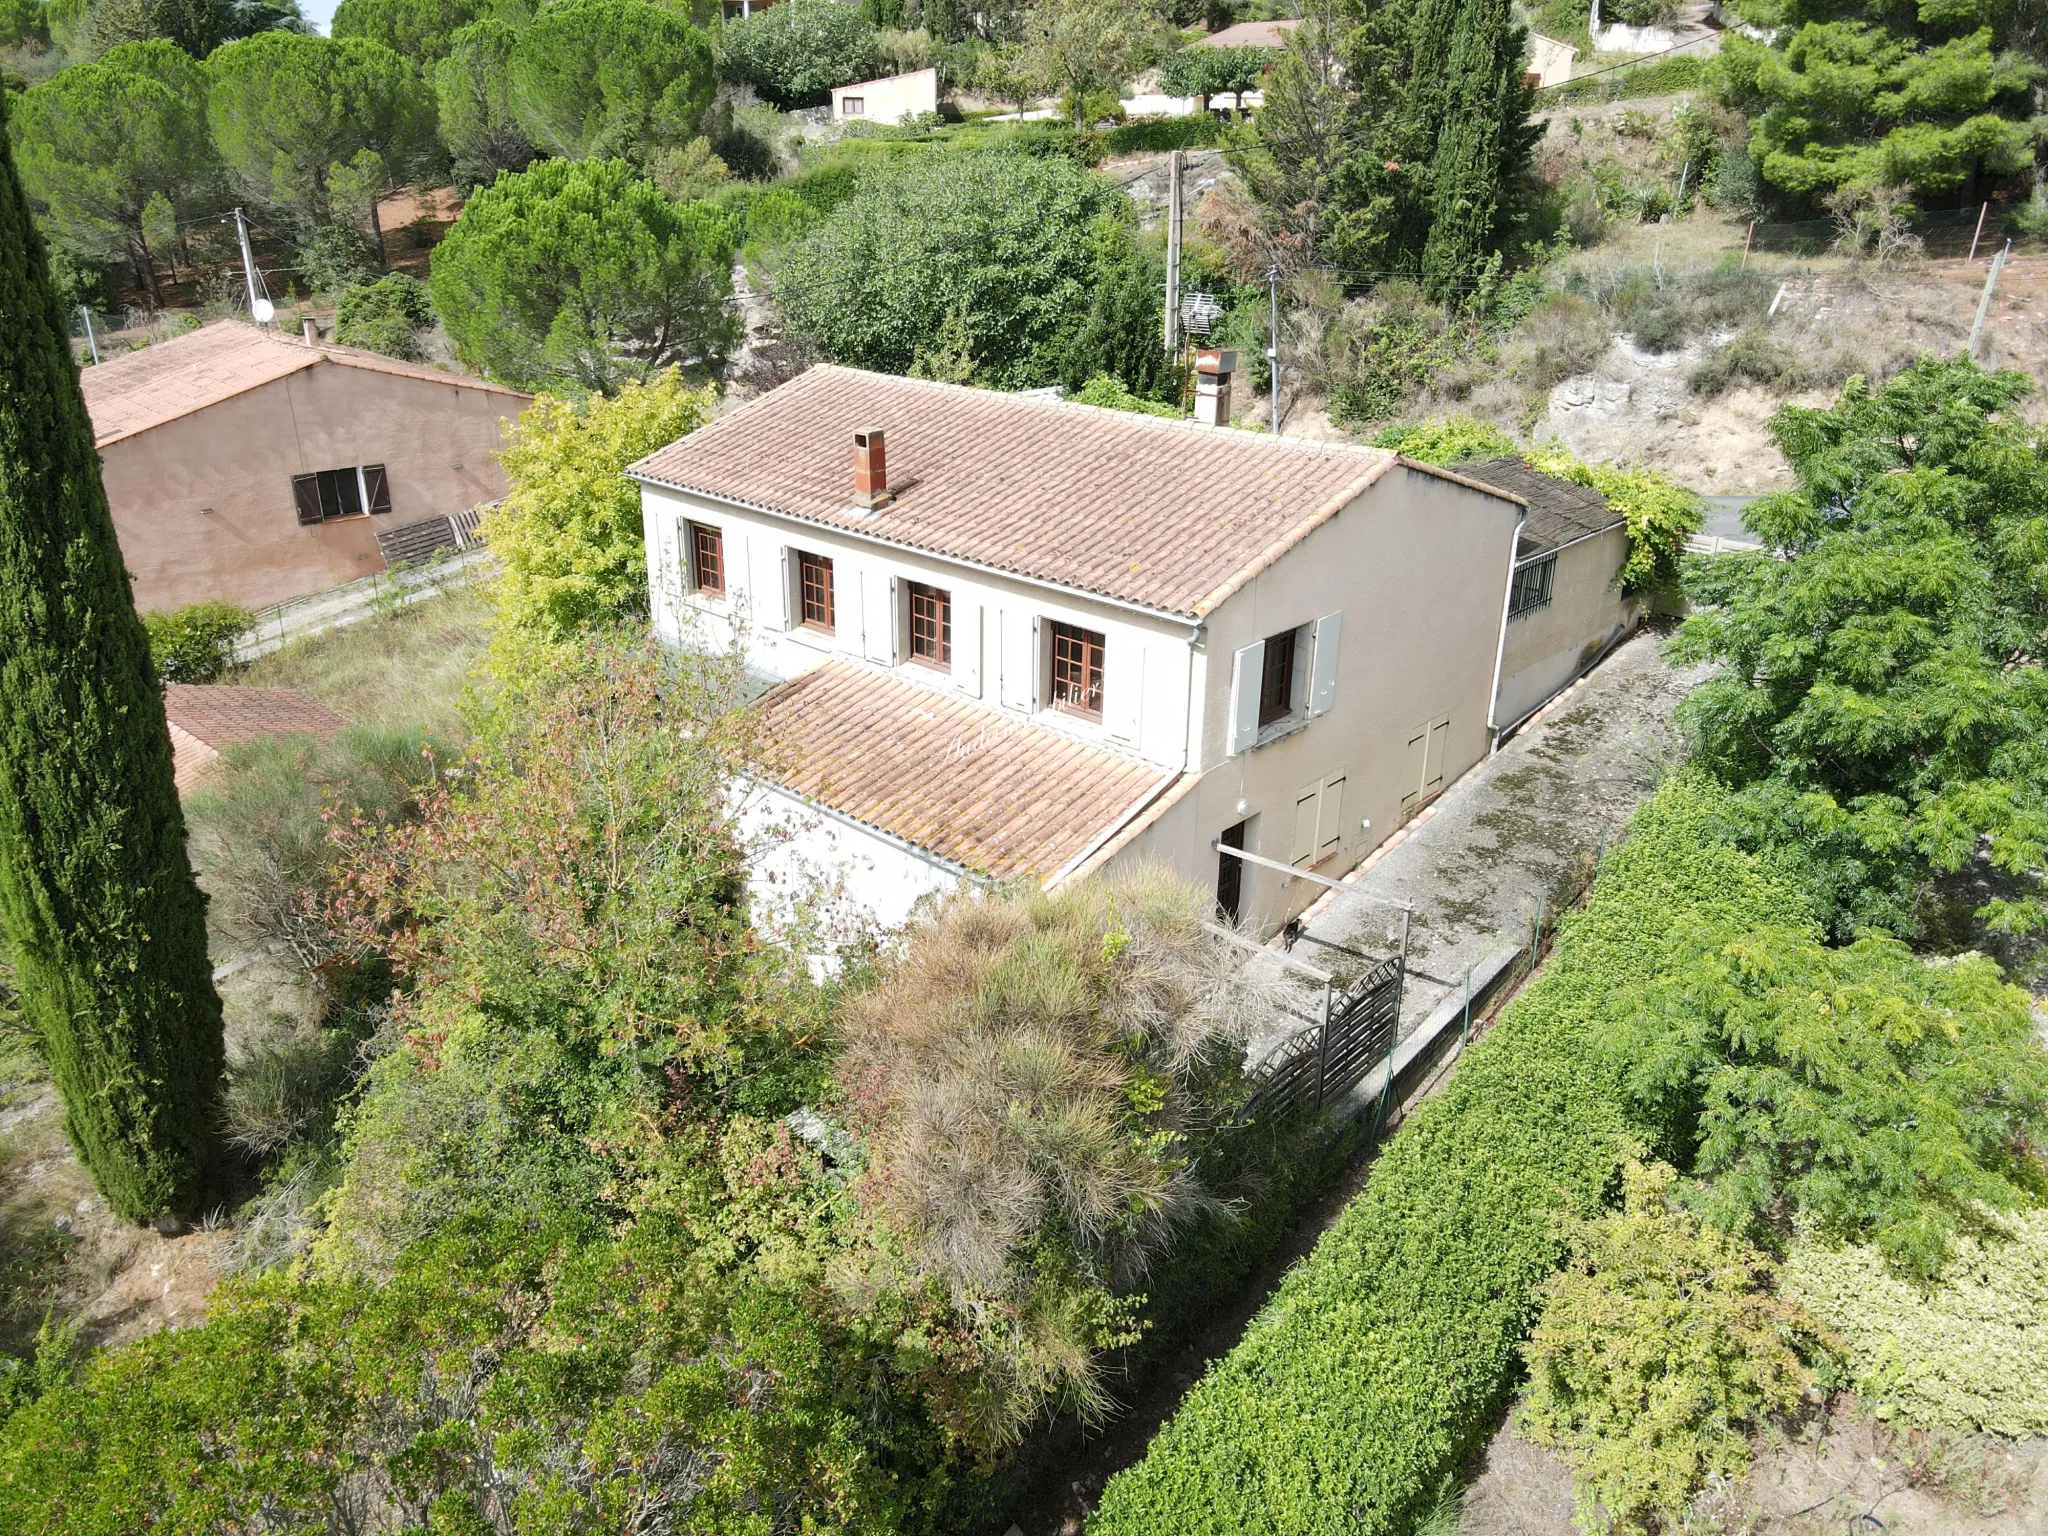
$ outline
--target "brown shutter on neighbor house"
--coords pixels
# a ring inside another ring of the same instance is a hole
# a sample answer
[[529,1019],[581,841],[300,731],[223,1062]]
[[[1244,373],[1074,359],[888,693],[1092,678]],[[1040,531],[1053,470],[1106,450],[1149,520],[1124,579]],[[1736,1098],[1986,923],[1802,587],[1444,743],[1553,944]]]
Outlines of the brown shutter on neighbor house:
[[392,511],[385,466],[377,464],[362,466],[362,475],[368,510],[370,514],[387,514]]
[[298,521],[301,525],[317,525],[323,521],[323,517],[317,474],[293,476],[292,485]]

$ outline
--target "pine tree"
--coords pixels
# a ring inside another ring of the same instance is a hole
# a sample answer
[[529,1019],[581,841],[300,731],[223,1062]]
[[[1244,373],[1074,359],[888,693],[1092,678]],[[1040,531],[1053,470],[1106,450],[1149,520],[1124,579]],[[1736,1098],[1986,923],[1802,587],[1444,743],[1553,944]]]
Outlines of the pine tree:
[[39,1035],[66,1107],[65,1129],[112,1209],[133,1220],[192,1209],[202,1193],[216,1143],[215,1115],[223,1057],[221,1009],[209,972],[203,901],[186,856],[186,830],[173,785],[169,737],[147,643],[115,537],[61,310],[13,161],[11,143],[0,122],[0,687],[0,933],[12,961],[24,1016]]

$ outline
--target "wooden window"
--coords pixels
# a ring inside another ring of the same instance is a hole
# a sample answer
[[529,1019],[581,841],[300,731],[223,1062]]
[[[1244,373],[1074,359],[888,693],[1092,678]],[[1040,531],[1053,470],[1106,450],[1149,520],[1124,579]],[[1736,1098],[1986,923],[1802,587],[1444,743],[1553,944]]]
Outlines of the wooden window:
[[1551,599],[1556,557],[1552,556],[1520,567],[1515,571],[1511,588],[1509,609],[1510,617],[1546,606]]
[[1286,718],[1292,711],[1296,645],[1296,633],[1291,630],[1265,640],[1260,690],[1258,723],[1261,728]]
[[723,595],[725,591],[725,570],[721,530],[713,526],[691,523],[691,574],[694,591],[713,595]]
[[799,552],[800,620],[802,626],[830,633],[835,629],[834,563],[828,558]]
[[[299,523],[307,525],[364,514],[364,472],[355,467],[292,476],[295,509]],[[377,474],[376,490],[384,496],[384,510],[388,510],[388,490],[384,489],[383,466],[373,466]]]
[[1055,621],[1051,627],[1051,703],[1054,708],[1094,720],[1102,719],[1102,692],[1104,635]]
[[864,115],[864,97],[848,95],[842,98],[842,117],[859,117]]
[[946,591],[914,582],[908,584],[910,654],[913,659],[943,670],[950,670],[952,649],[950,594]]

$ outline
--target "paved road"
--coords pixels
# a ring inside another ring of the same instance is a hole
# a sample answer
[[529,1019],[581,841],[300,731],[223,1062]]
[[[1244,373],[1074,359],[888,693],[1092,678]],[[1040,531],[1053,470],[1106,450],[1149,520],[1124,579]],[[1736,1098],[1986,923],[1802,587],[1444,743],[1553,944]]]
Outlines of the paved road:
[[1592,858],[1683,754],[1673,710],[1703,673],[1669,667],[1660,657],[1661,636],[1646,634],[1629,641],[1494,755],[1459,779],[1401,842],[1383,851],[1345,888],[1311,909],[1295,955],[1349,980],[1361,966],[1342,949],[1385,954],[1398,945],[1401,902],[1413,902],[1409,980],[1403,999],[1401,1028],[1404,1034],[1461,984],[1464,973],[1504,943],[1525,942],[1540,899],[1554,912],[1559,894],[1577,891]]

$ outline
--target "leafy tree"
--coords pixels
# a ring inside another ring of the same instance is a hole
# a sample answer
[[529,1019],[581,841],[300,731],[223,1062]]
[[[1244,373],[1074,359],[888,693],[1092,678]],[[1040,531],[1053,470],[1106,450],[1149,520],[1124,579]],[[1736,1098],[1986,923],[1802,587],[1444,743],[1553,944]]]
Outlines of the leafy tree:
[[1689,700],[1682,716],[1703,760],[1733,790],[1732,811],[1749,833],[1795,852],[1825,920],[1841,935],[1873,923],[1912,933],[1916,894],[1932,875],[1983,863],[2016,886],[1980,912],[1995,927],[2030,930],[2048,918],[2036,885],[2048,868],[2048,683],[2034,660],[2048,645],[2048,449],[2015,414],[2032,384],[2020,374],[1924,359],[1879,388],[1854,378],[1831,409],[1783,408],[1772,425],[1799,485],[1754,504],[1745,517],[1773,553],[1695,562],[1685,584],[1698,609],[1677,634],[1673,654],[1722,666]]
[[628,465],[707,423],[716,394],[711,386],[691,387],[672,369],[642,384],[628,383],[610,400],[598,395],[574,404],[545,394],[519,418],[502,456],[510,485],[505,499],[486,514],[485,538],[504,568],[498,591],[501,624],[541,639],[563,639],[592,624],[640,617],[648,610],[648,572],[638,488],[622,474]]
[[1455,297],[1478,278],[1507,235],[1541,127],[1529,123],[1534,91],[1524,82],[1525,31],[1503,0],[1427,0],[1412,8],[1369,4],[1364,0],[1313,0],[1267,84],[1267,105],[1259,114],[1257,148],[1246,173],[1278,246],[1301,260],[1337,266],[1353,284],[1390,272],[1421,276],[1433,298]]
[[194,1208],[204,1192],[216,1152],[216,1110],[223,1055],[221,1007],[211,979],[202,897],[190,869],[160,695],[102,487],[90,424],[73,365],[67,324],[54,295],[6,134],[0,134],[0,380],[0,929],[25,1017],[36,1032],[65,1105],[65,1129],[112,1210],[134,1221]]
[[2013,176],[2032,164],[2039,64],[2011,50],[2015,31],[2026,8],[1965,4],[1908,8],[1847,0],[1744,0],[1742,15],[1781,36],[1768,45],[1733,34],[1714,68],[1723,100],[1753,118],[1751,151],[1768,183],[1814,201],[1837,189],[1908,185],[1922,195],[1978,195],[1985,180]]
[[553,154],[577,159],[621,157],[642,165],[656,148],[687,144],[695,135],[714,88],[714,60],[703,34],[675,14],[643,0],[557,0],[517,37],[509,64],[513,106],[520,125],[533,142]]
[[970,352],[989,380],[1005,387],[1053,382],[1078,318],[1086,314],[1105,247],[1127,237],[1128,205],[1112,183],[1064,158],[982,153],[908,158],[867,171],[854,195],[790,248],[777,280],[776,295],[792,332],[816,341],[833,360],[889,372],[907,373],[920,351],[933,351],[948,315],[963,314]]
[[432,146],[434,99],[403,59],[382,45],[359,38],[336,40],[287,32],[269,32],[221,47],[207,63],[212,85],[206,110],[216,145],[228,166],[252,196],[310,228],[334,218],[331,166],[350,163],[366,149],[390,167],[404,167]]
[[426,354],[421,335],[435,320],[427,285],[403,273],[393,273],[374,283],[350,288],[339,296],[334,334],[336,341],[409,361],[424,361]]
[[1160,69],[1160,89],[1169,95],[1198,98],[1201,111],[1209,111],[1212,96],[1234,94],[1241,108],[1243,93],[1258,88],[1268,68],[1277,61],[1278,51],[1262,47],[1221,47],[1189,46],[1167,56]]
[[729,220],[708,204],[673,204],[621,160],[545,161],[477,193],[431,259],[433,304],[465,359],[522,388],[557,382],[608,393],[676,364],[715,376],[737,336],[730,300],[735,233]]
[[49,48],[51,41],[47,0],[0,0],[0,48],[29,48],[39,50]]
[[535,9],[530,0],[342,0],[334,12],[330,34],[335,39],[362,38],[383,45],[428,73],[451,54],[458,32],[485,18],[521,27],[531,21]]
[[1141,67],[1157,43],[1162,21],[1152,0],[1032,0],[1024,16],[1023,36],[1017,46],[1021,73],[1048,94],[1059,96],[1071,111],[1075,128],[1086,127],[1086,101],[1092,96],[1117,94],[1131,73]]
[[[1107,373],[1138,394],[1154,398],[1178,398],[1181,382],[1177,363],[1166,355],[1163,340],[1164,255],[1156,245],[1133,246],[1116,238],[1102,255],[1088,310],[1062,360],[1059,379],[1070,389],[1079,389],[1096,376]],[[1125,231],[1112,225],[1114,236],[1121,237]]]
[[871,77],[875,70],[877,33],[859,8],[827,0],[784,0],[777,5],[726,23],[721,34],[721,74],[730,81],[751,85],[766,101],[785,109],[818,105],[828,100],[831,88]]
[[456,184],[463,189],[489,184],[502,171],[523,169],[537,153],[514,112],[510,62],[517,37],[516,29],[501,20],[485,19],[458,30],[451,38],[448,55],[436,66],[434,74],[441,137],[452,158]]
[[156,197],[183,209],[216,182],[217,168],[206,124],[206,72],[174,44],[159,40],[122,45],[94,62],[74,66],[23,94],[12,124],[22,180],[31,197],[46,207],[53,236],[74,253],[87,257],[125,256],[153,309],[161,303],[144,213]]
[[1574,1249],[1565,1267],[1539,1289],[1542,1316],[1521,1350],[1531,1379],[1517,1425],[1539,1443],[1558,1447],[1573,1466],[1582,1528],[1633,1531],[1673,1528],[1686,1515],[1694,1493],[1712,1475],[1738,1480],[1749,1464],[1747,1432],[1799,1408],[1811,1376],[1805,1358],[1825,1353],[1812,1321],[1770,1294],[1771,1264],[1763,1253],[1700,1222],[1673,1203],[1675,1176],[1669,1166],[1631,1163],[1623,1169],[1623,1209],[1570,1223]]

